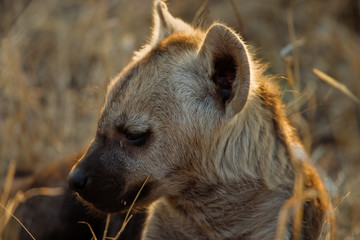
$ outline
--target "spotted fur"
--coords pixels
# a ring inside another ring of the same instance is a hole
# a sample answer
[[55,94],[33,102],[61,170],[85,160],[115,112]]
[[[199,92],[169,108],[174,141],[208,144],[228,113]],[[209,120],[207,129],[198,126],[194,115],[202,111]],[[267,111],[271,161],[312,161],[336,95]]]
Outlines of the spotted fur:
[[[263,67],[255,61],[240,36],[223,24],[215,23],[206,31],[194,28],[171,15],[162,1],[155,1],[154,14],[155,22],[151,42],[136,53],[129,65],[110,83],[106,101],[99,120],[97,134],[87,153],[69,175],[70,184],[84,200],[100,210],[108,212],[126,211],[130,202],[146,178],[150,176],[148,183],[135,204],[135,208],[148,208],[149,215],[142,235],[142,239],[274,239],[278,225],[279,212],[284,203],[294,195],[294,185],[297,169],[305,175],[304,188],[313,189],[319,194],[315,199],[305,199],[301,239],[318,239],[327,213],[330,208],[327,194],[315,170],[308,163],[300,142],[286,118],[277,88],[270,78],[263,74]],[[293,239],[292,221],[289,221],[284,239]]]

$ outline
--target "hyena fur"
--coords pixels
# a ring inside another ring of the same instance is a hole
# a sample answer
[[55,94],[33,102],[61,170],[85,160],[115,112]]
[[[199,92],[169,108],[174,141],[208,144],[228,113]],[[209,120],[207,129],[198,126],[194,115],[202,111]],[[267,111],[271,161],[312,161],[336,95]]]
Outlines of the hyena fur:
[[[141,239],[274,239],[278,225],[279,213],[282,207],[294,194],[295,172],[301,172],[304,177],[301,187],[305,191],[313,188],[316,196],[304,199],[300,239],[319,239],[330,205],[328,196],[314,168],[307,162],[305,153],[285,115],[279,92],[269,77],[263,75],[264,68],[253,59],[241,37],[222,24],[215,23],[206,31],[196,29],[171,15],[163,1],[154,1],[154,27],[150,43],[137,52],[131,62],[109,85],[106,101],[99,118],[96,136],[84,157],[73,168],[68,178],[70,186],[90,205],[104,212],[126,211],[146,178],[150,177],[135,204],[135,209],[148,208],[148,215]],[[295,239],[293,224],[290,216],[283,239]]]

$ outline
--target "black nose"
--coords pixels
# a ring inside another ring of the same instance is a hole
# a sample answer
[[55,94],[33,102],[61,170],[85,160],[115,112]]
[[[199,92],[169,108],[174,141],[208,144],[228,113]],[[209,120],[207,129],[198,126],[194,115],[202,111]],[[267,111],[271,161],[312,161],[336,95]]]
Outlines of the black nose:
[[71,189],[77,192],[80,192],[85,189],[86,186],[88,182],[88,178],[82,171],[77,169],[74,169],[69,173],[68,178],[68,182]]

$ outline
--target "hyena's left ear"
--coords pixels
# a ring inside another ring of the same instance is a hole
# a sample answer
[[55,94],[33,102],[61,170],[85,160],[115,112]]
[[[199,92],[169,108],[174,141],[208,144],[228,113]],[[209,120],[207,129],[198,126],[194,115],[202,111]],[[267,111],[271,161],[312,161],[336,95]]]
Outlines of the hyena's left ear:
[[250,70],[249,55],[243,42],[231,29],[221,24],[214,24],[209,29],[199,53],[199,57],[204,61],[204,59],[212,80],[215,84],[216,88],[216,99],[223,108],[227,117],[231,117],[242,110],[247,100],[249,91],[250,81]]
[[177,32],[181,32],[188,31],[192,29],[190,25],[187,24],[181,20],[172,16],[168,10],[167,6],[166,5],[163,1],[159,0],[155,0],[154,3],[154,14],[153,12],[154,25],[152,33],[151,41],[151,45],[153,46],[170,35],[171,34]]

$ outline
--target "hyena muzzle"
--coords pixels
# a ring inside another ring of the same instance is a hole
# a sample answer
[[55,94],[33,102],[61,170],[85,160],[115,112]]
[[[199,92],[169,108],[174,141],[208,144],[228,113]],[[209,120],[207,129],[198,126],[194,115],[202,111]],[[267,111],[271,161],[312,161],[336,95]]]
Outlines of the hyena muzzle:
[[129,64],[109,85],[106,101],[100,116],[96,135],[87,152],[73,168],[68,177],[71,188],[79,194],[81,198],[97,209],[109,213],[127,211],[147,176],[150,176],[134,206],[136,208],[148,208],[149,215],[142,235],[143,239],[274,239],[278,227],[279,213],[283,205],[293,196],[296,174],[302,175],[301,189],[305,192],[313,189],[314,194],[301,200],[304,209],[300,215],[301,229],[295,233],[296,221],[292,214],[285,226],[284,239],[300,238],[305,239],[319,239],[330,205],[327,194],[315,170],[308,164],[300,143],[285,116],[279,93],[269,77],[263,75],[264,69],[252,57],[242,39],[229,28],[221,24],[215,23],[206,31],[194,28],[171,15],[162,1],[154,1],[154,27],[150,43],[137,52]]

